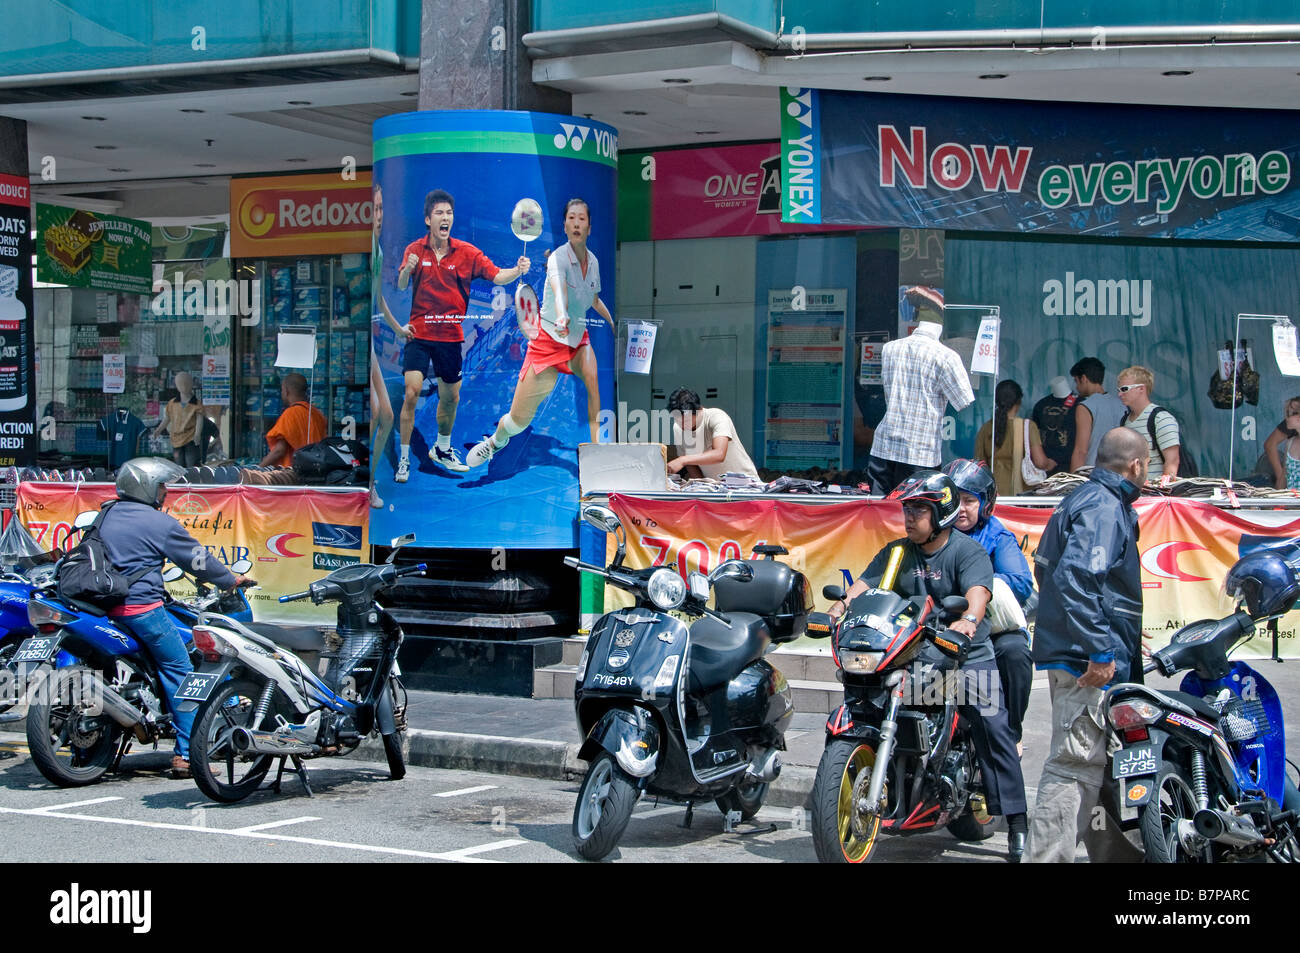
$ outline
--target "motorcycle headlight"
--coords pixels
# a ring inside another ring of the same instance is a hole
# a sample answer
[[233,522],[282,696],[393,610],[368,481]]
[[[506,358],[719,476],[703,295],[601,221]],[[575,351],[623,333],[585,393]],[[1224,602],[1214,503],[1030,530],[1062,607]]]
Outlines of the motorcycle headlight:
[[650,599],[661,610],[670,610],[678,608],[684,601],[687,591],[685,581],[675,572],[667,568],[656,571],[650,578],[647,588]]
[[885,652],[881,651],[862,652],[858,651],[845,650],[839,652],[839,658],[842,668],[847,672],[863,674],[873,672],[885,656]]

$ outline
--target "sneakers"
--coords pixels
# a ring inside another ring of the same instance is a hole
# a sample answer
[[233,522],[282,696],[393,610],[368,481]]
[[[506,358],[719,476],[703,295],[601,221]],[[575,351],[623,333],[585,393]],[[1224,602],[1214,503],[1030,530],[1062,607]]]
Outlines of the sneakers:
[[370,508],[381,509],[383,506],[383,501],[379,496],[376,489],[372,486],[370,489],[369,498]]
[[499,450],[504,448],[504,443],[500,446],[495,445],[492,435],[486,435],[467,453],[466,462],[468,467],[473,468],[488,463]]
[[403,459],[398,462],[394,478],[394,482],[399,483],[404,483],[408,481],[410,468],[408,460]]
[[459,458],[454,449],[443,450],[435,445],[429,452],[429,459],[448,470],[455,472],[464,472],[470,469]]

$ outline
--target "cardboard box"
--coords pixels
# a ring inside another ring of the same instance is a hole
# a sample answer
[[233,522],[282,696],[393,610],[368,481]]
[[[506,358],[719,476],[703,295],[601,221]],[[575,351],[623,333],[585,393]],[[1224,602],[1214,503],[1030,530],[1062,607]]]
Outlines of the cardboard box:
[[664,491],[668,489],[666,445],[656,443],[626,443],[604,444],[580,443],[578,449],[580,495],[621,491]]

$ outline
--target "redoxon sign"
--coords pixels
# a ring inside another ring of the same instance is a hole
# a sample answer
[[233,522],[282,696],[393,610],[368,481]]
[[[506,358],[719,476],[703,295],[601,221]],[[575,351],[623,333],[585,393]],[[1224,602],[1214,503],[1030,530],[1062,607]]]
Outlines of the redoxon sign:
[[781,95],[783,220],[791,223],[920,227],[991,231],[1297,241],[1297,231],[1273,213],[1283,196],[1297,186],[1292,166],[1300,152],[1300,112],[1049,103],[873,94],[788,88]]
[[302,254],[333,254],[370,251],[372,218],[371,177],[369,171],[357,171],[350,180],[337,173],[296,176],[231,179],[231,255],[236,258]]
[[1044,294],[1042,312],[1046,316],[1117,316],[1130,317],[1134,327],[1147,326],[1151,321],[1152,280],[1148,279],[1097,279],[1077,278],[1073,272],[1067,270],[1063,280],[1051,279],[1044,282],[1042,289]]

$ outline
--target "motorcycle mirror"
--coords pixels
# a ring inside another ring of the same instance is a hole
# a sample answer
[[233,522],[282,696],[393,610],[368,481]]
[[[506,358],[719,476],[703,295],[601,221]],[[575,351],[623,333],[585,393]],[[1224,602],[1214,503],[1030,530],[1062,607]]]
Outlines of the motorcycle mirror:
[[252,561],[246,558],[235,561],[230,567],[232,572],[239,575],[247,574],[253,567]]
[[823,588],[822,593],[823,597],[832,601],[839,601],[846,598],[846,590],[840,586],[836,585],[828,585]]
[[173,565],[167,567],[162,574],[162,578],[164,582],[172,582],[184,577],[184,571],[179,567]]
[[753,567],[744,562],[735,559],[725,561],[713,570],[709,577],[710,582],[720,579],[727,578],[739,579],[748,581],[753,579]]
[[97,511],[83,511],[76,516],[73,525],[74,529],[84,530],[94,523],[99,515]]
[[698,571],[694,571],[689,574],[689,587],[691,595],[702,602],[707,602],[710,592],[710,582],[708,577]]
[[614,533],[621,527],[621,523],[611,509],[599,505],[592,505],[583,509],[583,519],[591,525],[600,530],[607,533]]
[[416,538],[416,533],[407,533],[390,540],[391,551],[388,557],[385,561],[386,564],[392,564],[400,548],[414,542]]

